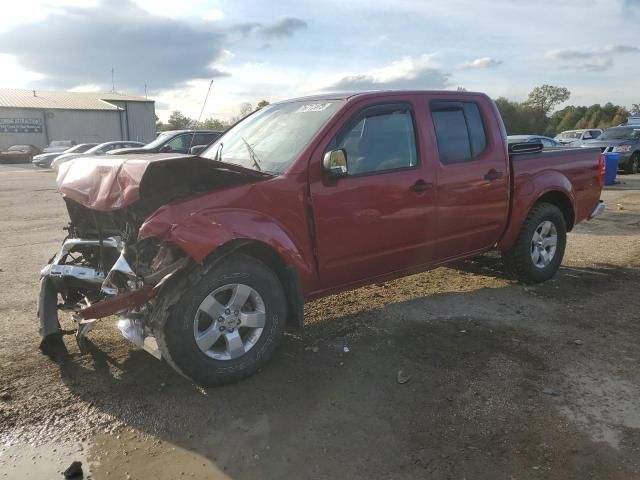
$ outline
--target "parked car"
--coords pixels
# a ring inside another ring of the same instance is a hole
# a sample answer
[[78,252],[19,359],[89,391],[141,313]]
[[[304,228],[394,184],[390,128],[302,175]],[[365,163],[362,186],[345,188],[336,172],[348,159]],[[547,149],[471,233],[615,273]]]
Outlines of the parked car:
[[120,149],[132,147],[139,147],[144,145],[144,143],[135,141],[111,141],[98,144],[82,153],[81,152],[65,153],[59,156],[52,162],[51,167],[57,171],[62,164],[79,157],[91,157],[104,155],[115,149]]
[[579,146],[585,141],[594,139],[598,138],[601,133],[602,135],[602,129],[582,129],[576,130],[564,131],[555,136],[554,140],[564,144],[570,144],[574,146]]
[[39,149],[32,145],[14,145],[3,151],[0,151],[0,163],[28,163],[32,160],[33,156],[39,154]]
[[109,155],[136,154],[163,153],[189,153],[191,148],[197,146],[207,145],[215,140],[222,135],[223,131],[205,130],[177,130],[161,132],[151,143],[139,148],[129,148],[110,151]]
[[640,125],[636,126],[625,126],[613,127],[605,130],[597,140],[586,141],[582,146],[587,147],[598,147],[603,152],[613,152],[620,153],[620,158],[618,162],[619,169],[628,174],[640,173]]
[[96,143],[81,143],[83,144],[78,144],[68,149],[63,152],[45,153],[40,154],[33,157],[32,162],[33,165],[38,167],[45,168],[50,168],[53,160],[63,154],[82,153],[93,147],[97,145]]
[[563,147],[566,145],[557,141],[552,138],[544,136],[532,135],[511,135],[507,137],[507,139],[509,144],[530,142],[531,143],[542,143],[543,148],[552,148]]
[[[71,310],[85,320],[120,314],[119,328],[128,339],[164,360],[182,374],[205,386],[238,380],[258,370],[274,351],[287,324],[302,326],[304,301],[422,271],[495,249],[502,252],[507,268],[526,284],[552,279],[562,262],[569,230],[602,211],[600,195],[604,179],[604,160],[599,149],[571,148],[543,151],[534,144],[511,144],[509,151],[528,151],[532,153],[508,153],[503,122],[493,101],[483,93],[394,91],[343,95],[322,95],[272,104],[245,118],[199,155],[137,155],[64,164],[56,180],[70,215],[69,237],[51,263],[43,269],[39,309],[44,352],[63,348],[57,315],[59,308]],[[92,323],[81,323],[77,339],[81,343]]]
[[48,153],[63,152],[68,149],[77,144],[75,141],[67,140],[55,140],[51,141],[49,145],[43,149],[43,153]]

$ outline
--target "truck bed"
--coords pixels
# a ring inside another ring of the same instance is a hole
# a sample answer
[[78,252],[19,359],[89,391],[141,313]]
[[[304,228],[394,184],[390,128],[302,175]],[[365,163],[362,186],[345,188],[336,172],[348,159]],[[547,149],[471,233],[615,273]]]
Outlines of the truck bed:
[[565,191],[572,201],[574,212],[574,217],[568,224],[569,230],[575,224],[588,218],[594,208],[598,203],[600,194],[599,179],[599,160],[601,153],[599,148],[556,148],[533,153],[526,153],[510,154],[510,161],[513,173],[512,194],[512,210],[517,218],[524,216],[534,200],[534,195],[539,196],[541,192],[554,190]]

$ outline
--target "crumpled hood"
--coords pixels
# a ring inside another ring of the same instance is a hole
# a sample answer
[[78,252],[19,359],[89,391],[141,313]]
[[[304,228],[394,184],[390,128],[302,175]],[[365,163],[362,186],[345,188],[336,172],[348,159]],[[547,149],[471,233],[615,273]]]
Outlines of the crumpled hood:
[[133,203],[139,199],[139,191],[140,183],[149,166],[154,162],[160,162],[183,157],[172,154],[155,154],[151,155],[107,156],[84,157],[70,161],[61,165],[56,180],[59,191],[64,195],[88,208],[103,211],[110,211],[120,209]]
[[[144,177],[152,170],[157,174],[163,165],[173,165],[177,167],[176,162],[180,163],[179,169],[183,171],[191,171],[193,176],[197,176],[202,168],[240,172],[251,178],[265,178],[270,176],[263,173],[228,164],[193,156],[170,153],[136,155],[81,157],[62,164],[56,180],[59,190],[63,195],[88,208],[100,211],[113,211],[129,206],[140,199],[140,187]],[[161,197],[167,193],[161,188],[153,194]],[[169,178],[164,173],[165,181],[170,186],[175,179]]]

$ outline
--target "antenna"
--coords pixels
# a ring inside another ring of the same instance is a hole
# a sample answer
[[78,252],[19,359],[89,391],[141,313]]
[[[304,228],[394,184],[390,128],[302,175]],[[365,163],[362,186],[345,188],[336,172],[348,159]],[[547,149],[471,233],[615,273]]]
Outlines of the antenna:
[[193,129],[194,130],[192,136],[191,141],[189,146],[189,150],[193,145],[193,143],[196,132],[196,128],[197,128],[199,124],[205,108],[209,94],[211,90],[213,83],[213,79],[211,79],[204,101],[202,105],[200,113],[196,122]]
[[115,70],[113,66],[111,70],[112,84],[112,88],[111,93],[115,93]]
[[148,99],[147,90],[147,85],[145,82],[144,87],[145,95],[145,99]]

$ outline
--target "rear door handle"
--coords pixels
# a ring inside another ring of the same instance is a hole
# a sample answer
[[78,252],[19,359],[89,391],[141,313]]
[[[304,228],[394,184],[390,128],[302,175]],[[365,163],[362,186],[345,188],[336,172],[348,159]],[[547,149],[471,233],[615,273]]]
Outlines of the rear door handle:
[[495,169],[492,169],[484,175],[484,179],[491,181],[497,180],[497,179],[502,177],[504,173],[496,171]]
[[417,180],[415,184],[410,187],[411,192],[417,192],[415,193],[424,192],[430,190],[433,188],[433,184],[431,183],[424,182],[423,180]]

